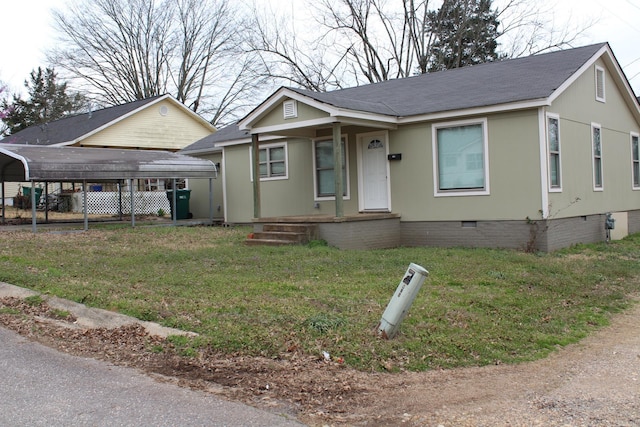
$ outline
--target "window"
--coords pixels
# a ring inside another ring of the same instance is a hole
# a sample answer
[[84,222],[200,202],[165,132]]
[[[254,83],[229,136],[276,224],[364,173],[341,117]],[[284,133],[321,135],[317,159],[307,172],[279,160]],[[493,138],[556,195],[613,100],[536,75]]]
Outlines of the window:
[[435,195],[444,196],[488,194],[489,189],[488,180],[488,149],[486,120],[437,124],[433,125]]
[[284,119],[296,118],[297,116],[297,104],[295,100],[289,100],[283,102],[283,111]]
[[640,189],[640,157],[639,138],[639,134],[631,134],[632,163],[633,188]]
[[280,179],[285,179],[288,177],[287,156],[287,145],[281,143],[262,146],[259,150],[259,172],[261,180]]
[[596,100],[602,102],[606,102],[605,81],[605,69],[596,65],[595,70],[595,78],[596,96]]
[[592,143],[593,165],[593,175],[594,189],[599,190],[603,189],[602,164],[602,157],[601,134],[601,126],[597,124],[591,124],[592,132]]
[[551,189],[561,189],[561,170],[560,147],[560,139],[559,118],[556,116],[547,116],[547,139],[549,158],[549,183]]
[[[335,198],[335,192],[334,163],[333,140],[322,140],[314,141],[315,194],[316,199],[329,198]],[[344,191],[343,196],[348,198],[348,190],[349,186],[347,180],[348,176],[347,171],[348,169],[347,146],[343,137],[341,142],[342,146],[342,173],[343,187]]]

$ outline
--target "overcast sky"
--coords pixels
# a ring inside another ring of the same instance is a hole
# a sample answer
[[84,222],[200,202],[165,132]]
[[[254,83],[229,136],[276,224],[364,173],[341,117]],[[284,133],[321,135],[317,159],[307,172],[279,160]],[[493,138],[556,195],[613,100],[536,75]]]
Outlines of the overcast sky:
[[[0,80],[9,86],[12,91],[21,90],[22,84],[28,77],[31,70],[39,66],[46,67],[44,51],[52,45],[53,31],[51,27],[51,8],[62,8],[70,0],[19,0],[13,1],[3,0],[0,8],[3,24],[3,36],[0,45]],[[581,45],[608,41],[614,53],[636,93],[640,96],[640,0],[537,0],[538,4],[544,4],[558,8],[558,22],[565,22],[568,17],[574,22],[584,22],[594,18],[598,19],[581,41]],[[262,1],[276,1],[280,3],[294,2],[299,4],[299,0],[258,0]],[[494,0],[495,5],[501,0]]]

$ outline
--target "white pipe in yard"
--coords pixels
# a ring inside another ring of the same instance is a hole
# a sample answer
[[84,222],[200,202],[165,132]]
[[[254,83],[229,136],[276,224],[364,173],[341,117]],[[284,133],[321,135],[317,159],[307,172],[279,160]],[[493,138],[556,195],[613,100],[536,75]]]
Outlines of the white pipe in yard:
[[377,328],[378,335],[386,339],[392,339],[396,334],[402,321],[408,312],[417,294],[429,273],[425,268],[411,262],[404,276],[400,282],[396,290],[384,312],[381,320]]

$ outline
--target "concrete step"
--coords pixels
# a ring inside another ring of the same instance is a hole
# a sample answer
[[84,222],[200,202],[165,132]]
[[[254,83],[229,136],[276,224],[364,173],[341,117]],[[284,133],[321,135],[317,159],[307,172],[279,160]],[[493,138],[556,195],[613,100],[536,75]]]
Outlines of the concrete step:
[[277,223],[268,223],[263,225],[262,231],[253,232],[251,238],[246,239],[246,243],[252,245],[278,245],[301,244],[305,244],[317,238],[317,225],[313,224],[299,224]]

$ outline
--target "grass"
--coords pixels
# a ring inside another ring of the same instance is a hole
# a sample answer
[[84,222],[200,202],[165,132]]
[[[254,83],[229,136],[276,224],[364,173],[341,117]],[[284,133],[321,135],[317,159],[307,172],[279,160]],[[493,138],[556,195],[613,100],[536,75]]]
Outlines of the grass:
[[[420,371],[437,368],[519,362],[541,358],[563,345],[575,342],[608,322],[610,315],[628,307],[640,289],[640,234],[609,244],[580,245],[550,254],[534,254],[505,250],[416,248],[362,251],[339,250],[322,244],[288,247],[246,247],[243,242],[249,228],[123,227],[112,225],[82,233],[63,234],[19,232],[0,232],[0,280],[5,282],[201,334],[197,339],[175,338],[185,355],[196,354],[199,347],[207,346],[223,353],[277,358],[290,350],[321,356],[323,351],[344,359],[346,364],[362,370],[403,369]],[[375,330],[383,311],[411,261],[426,268],[430,273],[394,340],[377,339]]]

